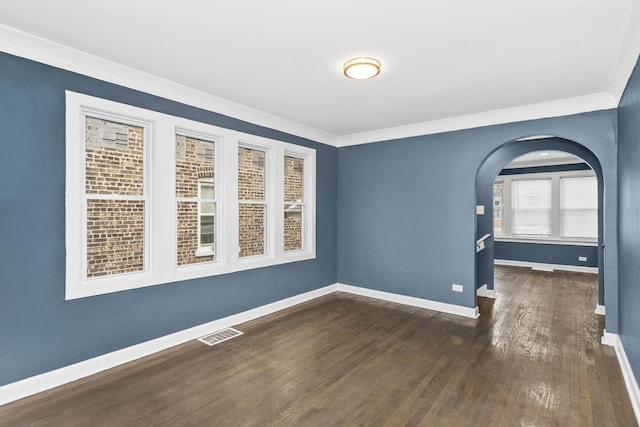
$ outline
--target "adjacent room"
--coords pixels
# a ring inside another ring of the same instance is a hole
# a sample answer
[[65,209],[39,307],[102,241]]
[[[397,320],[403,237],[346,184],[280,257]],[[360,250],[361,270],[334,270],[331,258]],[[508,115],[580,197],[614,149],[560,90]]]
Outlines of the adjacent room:
[[640,261],[640,1],[357,2],[322,1],[164,2],[7,0],[0,7],[0,425],[334,426],[529,425],[631,426],[640,418]]

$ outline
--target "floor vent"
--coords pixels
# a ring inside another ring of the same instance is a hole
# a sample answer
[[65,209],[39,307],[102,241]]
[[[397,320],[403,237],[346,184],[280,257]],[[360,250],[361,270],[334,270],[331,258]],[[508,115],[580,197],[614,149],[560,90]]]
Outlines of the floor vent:
[[233,328],[227,328],[222,330],[206,335],[202,337],[198,338],[198,340],[210,346],[212,346],[228,340],[234,338],[243,334],[244,333]]

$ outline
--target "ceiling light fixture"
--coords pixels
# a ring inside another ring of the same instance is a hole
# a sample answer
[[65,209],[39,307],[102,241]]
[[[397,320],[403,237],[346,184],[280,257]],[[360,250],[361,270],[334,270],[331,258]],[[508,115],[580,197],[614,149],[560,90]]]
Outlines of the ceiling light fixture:
[[354,79],[361,80],[373,78],[379,74],[381,69],[381,62],[371,57],[358,57],[346,61],[343,66],[344,75],[349,78]]
[[550,154],[547,152],[544,152],[540,153],[540,156],[547,156]]

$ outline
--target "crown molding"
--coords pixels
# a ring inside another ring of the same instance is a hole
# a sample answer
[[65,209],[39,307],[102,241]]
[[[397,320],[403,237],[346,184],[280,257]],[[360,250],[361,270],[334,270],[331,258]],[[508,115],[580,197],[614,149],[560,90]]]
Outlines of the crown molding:
[[337,140],[334,135],[237,103],[212,95],[133,68],[86,53],[4,25],[0,25],[0,51],[116,84],[224,115],[336,147]]
[[338,147],[343,147],[367,143],[391,140],[472,128],[530,120],[563,116],[606,109],[617,108],[618,102],[609,92],[600,92],[593,94],[541,103],[496,110],[473,114],[419,123],[403,126],[353,134],[338,137]]
[[[424,122],[397,127],[380,129],[340,136],[328,133],[182,85],[160,77],[89,54],[0,24],[0,51],[144,92],[207,110],[335,147],[342,147],[493,125],[575,114],[606,109],[617,108],[620,98],[608,92],[600,92],[582,96],[496,110]],[[621,96],[635,62],[629,59],[640,50],[640,30],[629,29],[639,37],[627,37],[625,61],[621,61],[620,72],[616,74],[617,83],[622,89],[611,88]],[[636,39],[639,43],[630,43]]]

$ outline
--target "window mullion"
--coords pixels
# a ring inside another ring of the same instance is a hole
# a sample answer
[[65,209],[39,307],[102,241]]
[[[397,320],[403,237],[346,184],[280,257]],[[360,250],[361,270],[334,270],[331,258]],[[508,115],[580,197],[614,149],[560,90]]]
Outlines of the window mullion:
[[153,168],[147,169],[150,175],[148,180],[154,184],[150,189],[152,196],[152,223],[150,245],[152,270],[157,276],[171,275],[174,270],[176,255],[175,233],[168,233],[167,230],[176,230],[176,208],[172,197],[167,197],[167,189],[171,189],[171,196],[175,187],[175,170],[174,151],[175,147],[173,127],[164,121],[160,121],[156,126],[153,156],[152,160]]
[[273,152],[274,161],[272,186],[271,196],[272,200],[270,223],[273,233],[271,249],[276,258],[281,258],[284,254],[284,196],[285,176],[284,169],[285,165],[284,160],[284,150],[280,147],[274,147]]
[[220,210],[224,210],[224,220],[228,227],[221,227],[225,236],[224,256],[234,268],[239,263],[239,250],[240,246],[239,237],[239,214],[238,181],[238,156],[239,144],[238,135],[234,133],[225,143],[222,149],[224,156],[223,170],[225,182],[223,190],[220,195],[223,205]]
[[551,198],[552,196],[551,207],[551,239],[560,239],[560,180],[559,175],[555,174],[551,178],[552,189]]
[[511,237],[513,234],[513,226],[512,215],[513,211],[512,198],[512,182],[511,178],[505,176],[503,182],[503,237]]

